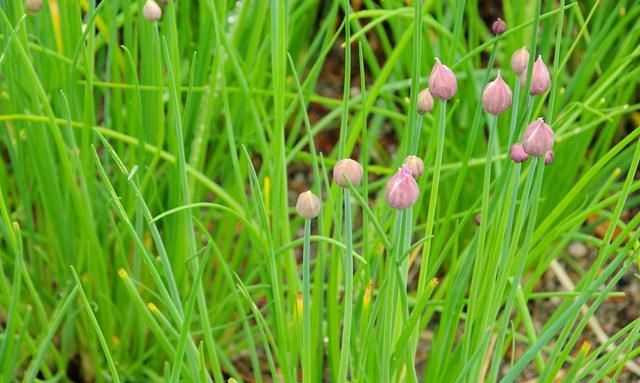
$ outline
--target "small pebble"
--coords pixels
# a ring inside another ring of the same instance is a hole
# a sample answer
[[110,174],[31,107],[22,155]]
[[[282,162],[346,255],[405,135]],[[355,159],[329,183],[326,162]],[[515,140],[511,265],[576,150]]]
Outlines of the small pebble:
[[581,258],[587,255],[588,249],[586,245],[584,243],[575,241],[570,244],[567,248],[567,252],[572,256],[576,258]]

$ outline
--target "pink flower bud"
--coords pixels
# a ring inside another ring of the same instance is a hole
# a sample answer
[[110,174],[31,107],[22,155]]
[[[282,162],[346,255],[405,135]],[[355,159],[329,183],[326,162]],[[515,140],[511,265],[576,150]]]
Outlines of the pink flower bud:
[[477,214],[474,218],[476,224],[479,225],[481,224],[481,214]]
[[517,75],[521,75],[526,72],[526,69],[528,65],[529,57],[529,53],[526,47],[522,47],[514,52],[511,59],[511,65],[513,72],[517,74]]
[[482,97],[482,102],[486,111],[494,115],[499,115],[508,109],[512,103],[512,94],[510,88],[502,79],[500,71],[498,71],[498,75],[494,81],[488,83],[485,88]]
[[423,90],[418,94],[417,99],[417,110],[419,114],[424,114],[428,113],[432,110],[433,106],[433,99],[431,94],[428,88]]
[[[549,89],[550,85],[550,75],[548,69],[539,55],[533,66],[532,72],[530,94],[533,95],[539,95],[545,93]],[[521,74],[521,82],[523,86],[526,84],[526,71]]]
[[544,161],[545,165],[549,165],[553,162],[555,155],[553,150],[552,150],[545,152],[545,157]]
[[43,4],[43,0],[27,0],[25,6],[26,9],[28,13],[34,14],[41,10]]
[[529,155],[525,152],[522,144],[516,143],[511,146],[510,151],[510,158],[516,163],[521,163],[527,160]]
[[526,153],[531,156],[542,157],[549,151],[552,149],[554,142],[554,134],[551,128],[546,124],[544,122],[543,118],[539,118],[528,126],[524,132],[523,141],[523,148]]
[[153,0],[147,0],[143,7],[143,14],[144,18],[148,21],[155,21],[159,20],[162,16],[162,10],[158,4]]
[[318,196],[310,191],[299,194],[296,206],[296,212],[301,216],[306,219],[311,219],[316,218],[319,214],[321,207],[321,202]]
[[339,186],[344,187],[348,187],[348,182],[350,182],[353,186],[357,186],[361,181],[363,175],[363,171],[362,167],[358,162],[351,159],[343,159],[338,162],[335,166],[333,170],[333,176],[334,180]]
[[492,31],[495,35],[499,35],[503,34],[506,30],[506,23],[500,18],[498,18],[493,22],[492,27]]
[[411,174],[411,169],[406,164],[401,167],[397,173],[390,178],[386,186],[386,199],[390,207],[397,209],[405,209],[413,206],[419,197],[419,189],[417,184]]
[[416,179],[420,177],[424,172],[424,164],[422,160],[418,157],[414,155],[408,155],[405,159],[403,164],[408,166],[411,172],[413,178]]
[[454,73],[446,66],[442,64],[438,58],[434,59],[436,61],[429,78],[429,91],[433,97],[443,100],[448,100],[453,97],[457,90],[457,81]]

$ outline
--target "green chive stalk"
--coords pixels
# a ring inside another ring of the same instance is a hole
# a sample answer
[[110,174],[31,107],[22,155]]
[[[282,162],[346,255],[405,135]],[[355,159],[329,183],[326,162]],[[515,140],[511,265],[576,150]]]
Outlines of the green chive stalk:
[[310,271],[310,255],[311,219],[305,219],[304,224],[303,266],[303,334],[302,363],[303,383],[309,383],[313,381],[312,370],[311,366],[313,353],[311,338],[311,316]]
[[344,263],[345,271],[344,315],[343,320],[343,328],[340,360],[338,377],[341,382],[346,381],[347,374],[349,369],[350,351],[353,310],[353,258],[352,253],[353,249],[352,238],[351,196],[349,188],[344,188],[344,214],[345,246],[346,246]]
[[[492,360],[492,366],[489,375],[490,379],[497,377],[499,367],[505,340],[507,333],[506,329],[511,317],[511,313],[515,299],[516,289],[513,287],[518,285],[526,263],[526,256],[520,256],[517,260],[515,273],[512,282],[511,290],[505,304],[502,317],[498,322],[497,331],[499,335],[494,347],[494,352]],[[529,206],[535,206],[537,211],[537,205],[540,198],[531,198],[530,194],[533,180],[536,176],[537,168],[540,161],[534,157],[529,168],[527,177],[522,195],[522,201],[515,225],[514,236],[520,233],[524,224]],[[509,254],[515,256],[519,235],[515,238],[512,238],[509,248]],[[508,270],[513,270],[513,263],[517,259],[512,259]],[[541,174],[537,179],[536,184],[541,183]],[[516,167],[516,173],[519,173],[520,163]]]
[[383,304],[382,323],[382,334],[383,340],[380,363],[381,373],[380,382],[390,382],[392,377],[391,364],[391,358],[395,328],[396,306],[397,300],[396,289],[397,259],[401,254],[401,250],[404,240],[405,218],[404,220],[405,210],[401,210],[396,213],[396,217],[393,240],[394,242],[393,249],[387,259],[387,266],[385,276]]
[[[442,100],[440,105],[437,134],[435,161],[429,201],[426,225],[424,235],[425,238],[431,238],[435,223],[435,216],[437,205],[441,172],[445,139],[445,128],[447,100]],[[428,239],[424,244],[422,252],[418,282],[417,296],[422,296],[425,292],[428,285],[427,281],[430,252],[432,239]],[[412,354],[414,355],[418,344],[419,330],[417,326],[411,337]]]
[[[429,201],[429,207],[424,237],[428,237],[432,236],[435,223],[435,214],[438,200],[438,196],[445,140],[445,126],[447,101],[443,100],[440,104],[439,118],[438,123],[435,165],[434,164],[433,178]],[[422,294],[428,285],[426,280],[431,242],[429,239],[425,244],[422,252],[422,256],[420,268],[418,291],[418,295]]]

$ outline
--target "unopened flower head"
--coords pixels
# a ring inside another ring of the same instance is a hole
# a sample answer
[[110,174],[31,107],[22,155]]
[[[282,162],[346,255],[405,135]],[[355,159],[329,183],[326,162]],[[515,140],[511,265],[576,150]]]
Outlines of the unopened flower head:
[[510,159],[516,163],[521,163],[527,160],[528,159],[528,155],[524,150],[523,145],[519,143],[516,143],[511,146],[510,151]]
[[155,21],[159,20],[162,16],[162,10],[158,4],[153,0],[147,0],[143,7],[143,15],[146,20],[151,21]]
[[409,166],[405,164],[399,169],[397,173],[390,178],[386,186],[386,191],[385,196],[389,206],[395,209],[404,209],[412,207],[419,197],[419,188],[411,173]]
[[349,182],[356,187],[360,183],[363,175],[363,170],[361,165],[357,161],[350,159],[343,159],[338,162],[335,166],[333,170],[333,176],[334,180],[339,186],[344,187],[348,187]]
[[[532,95],[539,95],[545,93],[549,89],[551,80],[549,72],[546,66],[542,60],[541,56],[538,56],[537,60],[535,61],[533,66],[531,78],[530,93]],[[527,77],[526,71],[521,74],[521,82],[523,86],[526,84],[526,75]]]
[[555,155],[553,150],[550,150],[545,153],[545,157],[544,161],[545,165],[549,165],[553,162]]
[[438,58],[434,59],[436,61],[429,78],[429,91],[433,97],[443,100],[448,100],[453,97],[457,90],[457,81],[455,75],[450,68],[442,64]]
[[554,134],[551,128],[546,124],[542,118],[540,118],[528,125],[525,131],[523,138],[523,147],[525,152],[530,156],[542,157],[549,151],[552,149],[554,142]]
[[502,80],[500,70],[495,80],[488,83],[483,91],[482,100],[483,105],[486,111],[494,115],[499,115],[508,109],[512,103],[512,95],[510,87]]
[[492,31],[495,35],[499,35],[503,34],[506,30],[506,24],[501,18],[497,18],[492,24]]
[[521,75],[526,72],[526,69],[528,65],[529,57],[529,53],[526,47],[522,47],[514,52],[511,59],[511,68],[517,75]]
[[321,207],[321,203],[320,198],[310,191],[307,191],[300,194],[296,203],[296,212],[301,216],[306,219],[311,219],[315,218],[319,215]]
[[424,114],[428,113],[432,110],[433,106],[433,98],[428,88],[423,90],[418,94],[417,99],[417,110],[419,114]]
[[411,172],[413,178],[416,179],[420,177],[424,172],[424,164],[421,158],[414,155],[409,155],[404,160],[403,164],[408,166]]
[[27,0],[25,4],[25,7],[28,13],[34,14],[41,10],[41,9],[43,5],[43,1],[41,0]]

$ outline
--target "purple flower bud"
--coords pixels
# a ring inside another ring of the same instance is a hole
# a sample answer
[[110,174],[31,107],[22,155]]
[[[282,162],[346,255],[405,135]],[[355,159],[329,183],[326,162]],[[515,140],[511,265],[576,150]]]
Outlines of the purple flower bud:
[[508,109],[512,103],[512,95],[510,87],[502,80],[500,70],[495,80],[488,83],[483,91],[482,100],[483,106],[488,113],[495,115],[499,115]]
[[301,216],[306,219],[311,219],[316,218],[319,214],[321,207],[321,203],[320,198],[310,191],[299,194],[296,206],[296,212]]
[[162,10],[158,4],[153,0],[147,0],[143,7],[143,14],[144,18],[148,21],[155,21],[159,20],[162,16]]
[[457,81],[454,73],[446,66],[442,64],[438,58],[434,59],[436,61],[429,78],[429,92],[434,97],[443,100],[448,100],[453,97],[457,90]]
[[555,155],[553,150],[550,150],[545,153],[545,157],[544,161],[545,165],[549,165],[553,162]]
[[43,0],[27,0],[25,6],[26,9],[28,13],[34,14],[41,10],[43,4]]
[[418,94],[417,99],[417,110],[419,114],[424,114],[428,113],[432,110],[433,106],[433,99],[431,94],[428,88],[423,90]]
[[544,122],[543,118],[539,118],[528,126],[524,132],[523,141],[523,148],[526,153],[531,156],[542,157],[549,151],[552,149],[554,142],[554,134],[551,128]]
[[424,164],[422,160],[418,157],[414,155],[410,155],[405,158],[405,159],[403,164],[408,166],[414,179],[416,179],[420,177],[424,172]]
[[510,151],[510,158],[516,163],[521,163],[527,160],[529,155],[525,152],[522,144],[516,143],[511,146]]
[[[539,55],[533,66],[532,72],[530,94],[533,95],[539,95],[545,93],[549,89],[550,85],[550,75],[548,69]],[[521,82],[523,86],[526,84],[526,71],[521,74]]]
[[526,47],[522,47],[514,52],[511,59],[511,65],[513,72],[517,74],[517,75],[521,75],[526,72],[526,69],[528,65],[529,57],[529,53]]
[[499,35],[503,34],[506,30],[506,23],[500,18],[498,18],[493,22],[492,27],[492,31],[495,35]]
[[397,209],[405,209],[413,206],[419,197],[419,188],[411,173],[409,166],[405,164],[399,169],[397,173],[390,178],[386,186],[386,199],[390,207]]
[[348,182],[350,182],[353,186],[357,186],[361,181],[363,174],[363,168],[358,162],[351,159],[343,159],[338,162],[335,166],[333,170],[333,176],[334,180],[339,186],[344,187],[348,187]]

